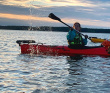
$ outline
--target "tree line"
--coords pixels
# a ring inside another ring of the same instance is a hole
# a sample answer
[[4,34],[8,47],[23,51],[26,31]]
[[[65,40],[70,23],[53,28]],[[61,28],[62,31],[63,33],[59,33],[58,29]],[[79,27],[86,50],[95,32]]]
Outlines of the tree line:
[[[64,32],[68,32],[69,30],[69,28],[67,27],[56,27],[42,26],[38,27],[26,26],[0,26],[0,29],[13,30],[27,30],[40,31],[55,31]],[[85,32],[96,33],[110,33],[110,29],[104,29],[90,28],[81,28],[81,32]]]

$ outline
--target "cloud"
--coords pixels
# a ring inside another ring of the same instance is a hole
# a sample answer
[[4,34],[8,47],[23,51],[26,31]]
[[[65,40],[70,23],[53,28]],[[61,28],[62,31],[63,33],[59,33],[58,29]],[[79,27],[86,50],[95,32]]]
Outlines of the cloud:
[[47,7],[60,6],[87,6],[85,7],[97,6],[91,3],[93,2],[86,0],[81,0],[83,1],[75,0],[62,0],[64,1],[60,0],[1,0],[0,3],[0,4],[4,5],[19,6],[26,7],[30,7],[28,6],[39,8],[39,6],[43,7]]
[[19,6],[26,7],[30,7],[30,6],[35,8],[50,7],[61,6],[59,7],[64,6],[76,6],[91,7],[105,7],[110,6],[110,1],[108,0],[104,1],[106,0],[0,0],[0,4],[4,5]]
[[0,18],[5,18],[12,19],[25,20],[37,20],[35,21],[40,20],[47,21],[51,21],[47,19],[49,18],[45,17],[39,17],[35,16],[37,17],[30,15],[22,15],[10,14],[4,13],[0,13]]
[[[69,24],[72,25],[75,21],[79,21],[82,25],[83,26],[98,26],[103,27],[101,26],[109,27],[110,23],[109,24],[110,19],[109,18],[110,14],[109,11],[110,5],[110,1],[108,0],[104,1],[106,0],[0,0],[0,18],[2,18],[2,20],[6,18],[9,23],[9,19],[10,21],[11,19],[10,24],[16,23],[18,19],[19,21],[19,25],[21,21],[22,22],[21,24],[27,22],[30,20],[32,20],[33,25],[43,25],[64,26],[64,25],[56,21],[52,20],[48,18],[49,13],[53,12],[53,13],[57,15],[63,20]],[[7,25],[7,22],[3,22],[6,23]]]
[[[9,19],[7,20],[11,19],[9,20],[13,19],[15,22],[13,23],[17,22],[18,19],[20,24],[20,19],[22,23],[23,22],[25,25],[30,25],[32,21],[32,23],[36,23],[31,25],[35,26],[40,26],[44,25],[45,22],[45,26],[66,26],[64,25],[59,22],[55,20],[53,20],[47,17],[40,17],[34,16],[28,15],[30,16],[24,15],[18,15],[12,14],[8,14],[4,13],[6,14],[0,13],[0,18]],[[84,19],[78,19],[80,20],[76,19],[62,18],[61,20],[68,24],[72,26],[74,22],[78,22],[82,24],[81,25],[84,27],[86,25],[95,27],[93,26],[97,27],[96,26],[104,28],[102,27],[107,27],[105,28],[109,27],[110,23],[110,22],[107,22],[98,20]],[[28,21],[28,24],[27,23]],[[55,24],[57,25],[54,25]],[[105,24],[107,25],[104,25]]]
[[42,8],[44,4],[44,7],[48,7],[59,6],[85,6],[87,7],[96,6],[90,2],[92,1],[82,0],[85,2],[83,2],[80,0],[81,1],[77,0],[62,0],[64,1],[60,0],[36,0],[38,1],[34,0],[35,4],[38,5],[42,5]]
[[[10,20],[12,21],[12,20],[16,21],[13,23],[17,22],[18,19],[19,21],[19,23],[20,23],[20,21],[24,23],[24,25],[27,25],[27,21],[29,24],[28,25],[32,24],[32,26],[37,26],[35,25],[41,26],[44,25],[45,22],[45,24],[50,23],[50,25],[53,20],[47,17],[41,17],[30,15],[20,15],[12,14],[4,13],[0,13],[0,18]],[[10,25],[14,25],[14,24],[10,22]],[[33,24],[33,22],[35,23],[37,24]],[[19,25],[23,24],[22,23],[20,24],[17,25]],[[7,23],[6,20],[5,21],[6,23],[5,24]],[[55,23],[58,21],[53,22]],[[43,22],[44,22],[44,23],[43,24]],[[40,24],[41,24],[42,25],[40,25]]]
[[1,0],[0,3],[0,4],[5,5],[17,6],[28,7],[29,7],[30,4],[31,6],[31,1],[33,0]]
[[31,8],[20,7],[18,6],[5,5],[1,5],[0,3],[0,13],[5,13],[16,14],[20,14],[29,15],[30,13],[29,9]]
[[[73,19],[65,18],[63,19],[66,23],[70,24],[74,24],[72,23],[77,22],[81,23],[82,27],[88,27],[86,26],[91,27],[95,28],[94,27],[106,28],[110,28],[110,22],[103,21],[99,20],[93,20],[84,18],[86,19]],[[71,20],[71,21],[70,22],[70,20]]]
[[22,20],[17,20],[15,19],[11,20],[13,19],[4,18],[0,18],[0,25],[3,26],[31,26],[31,25],[30,21]]

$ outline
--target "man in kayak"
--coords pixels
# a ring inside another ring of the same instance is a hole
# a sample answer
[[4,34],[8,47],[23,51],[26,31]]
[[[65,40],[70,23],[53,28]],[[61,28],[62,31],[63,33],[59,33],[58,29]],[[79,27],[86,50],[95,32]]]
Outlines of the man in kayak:
[[[85,34],[85,38],[82,38],[81,34],[77,32],[78,30],[80,33],[81,27],[80,23],[76,22],[75,24],[74,22],[73,28],[70,28],[70,30],[67,35],[67,38],[69,45],[70,48],[82,48],[87,44],[87,40],[88,36],[86,35]],[[75,31],[76,29],[77,31]]]

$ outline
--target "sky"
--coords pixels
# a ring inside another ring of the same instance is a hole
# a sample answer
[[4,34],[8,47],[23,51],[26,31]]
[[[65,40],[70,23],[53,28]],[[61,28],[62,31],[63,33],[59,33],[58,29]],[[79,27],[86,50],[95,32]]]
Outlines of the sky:
[[13,26],[11,25],[20,26],[65,26],[65,25],[55,20],[49,18],[48,16],[50,13],[54,13],[57,16],[64,22],[71,26],[76,22],[78,22],[80,23],[82,27],[91,28],[105,28],[109,29],[110,27],[110,0],[0,0],[0,25]]

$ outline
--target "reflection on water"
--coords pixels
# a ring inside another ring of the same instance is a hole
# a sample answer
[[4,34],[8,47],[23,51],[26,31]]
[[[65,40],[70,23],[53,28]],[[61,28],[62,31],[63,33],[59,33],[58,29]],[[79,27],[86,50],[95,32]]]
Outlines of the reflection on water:
[[[22,92],[29,93],[109,93],[110,91],[110,58],[104,58],[96,56],[97,57],[84,57],[81,59],[74,59],[70,57],[60,56],[44,56],[28,55],[24,55],[20,54],[20,50],[19,45],[16,44],[16,40],[35,40],[36,42],[40,42],[53,45],[67,45],[66,36],[67,33],[59,32],[48,32],[20,31],[8,31],[0,30],[1,34],[0,35],[0,82],[0,93],[24,93]],[[93,36],[100,37],[102,38],[106,36],[107,38],[110,34],[98,34],[88,33],[89,36]],[[95,45],[89,41],[88,40],[88,45]]]
[[72,56],[68,56],[67,59],[68,63],[70,60],[70,62],[74,61],[77,62],[79,60],[83,59],[83,56],[81,55],[76,55]]
[[[110,72],[109,74],[105,71],[103,70],[106,70],[101,68],[104,66],[101,67],[99,66],[104,64],[102,62],[106,60],[99,57],[94,57],[94,58],[95,59],[90,61],[89,62],[88,59],[89,58],[90,59],[89,60],[92,59],[94,59],[93,58],[90,58],[88,56],[88,58],[84,58],[84,59],[76,61],[70,61],[68,62],[69,66],[68,70],[69,72],[68,80],[67,81],[67,85],[69,86],[68,91],[71,93],[73,93],[77,91],[79,93],[93,93],[91,92],[95,93],[99,92],[101,93],[106,92],[108,93],[110,91],[109,87],[110,87],[108,84],[110,84],[110,83],[107,83],[108,80],[110,80],[109,78],[110,76]],[[109,62],[108,60],[107,64]],[[106,68],[107,71],[107,66]],[[110,68],[110,65],[109,66]]]

